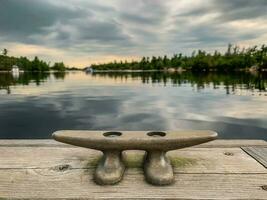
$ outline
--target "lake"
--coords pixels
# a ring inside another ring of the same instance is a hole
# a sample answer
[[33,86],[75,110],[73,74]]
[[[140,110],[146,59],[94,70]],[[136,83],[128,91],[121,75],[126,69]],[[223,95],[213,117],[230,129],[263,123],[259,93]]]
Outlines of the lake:
[[229,74],[219,73],[193,73],[189,72],[177,73],[151,72],[128,72],[99,73],[87,74],[83,72],[68,72],[66,73],[26,73],[18,75],[13,75],[9,73],[0,73],[0,139],[29,139],[50,138],[52,133],[57,130],[66,129],[99,130],[171,130],[194,129],[210,129],[218,132],[220,138],[231,139],[267,139],[267,73],[256,74],[241,72]]

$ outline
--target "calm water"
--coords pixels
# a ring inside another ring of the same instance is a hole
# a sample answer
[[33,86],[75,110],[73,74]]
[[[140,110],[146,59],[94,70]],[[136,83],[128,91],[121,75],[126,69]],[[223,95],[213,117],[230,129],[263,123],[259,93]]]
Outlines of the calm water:
[[147,130],[190,129],[209,129],[218,131],[220,138],[267,139],[267,74],[256,74],[242,73],[229,75],[219,74],[165,73],[104,73],[88,74],[81,72],[72,72],[57,74],[30,74],[26,73],[19,76],[5,73],[0,73],[0,138],[50,138],[51,132],[62,129],[109,130]]

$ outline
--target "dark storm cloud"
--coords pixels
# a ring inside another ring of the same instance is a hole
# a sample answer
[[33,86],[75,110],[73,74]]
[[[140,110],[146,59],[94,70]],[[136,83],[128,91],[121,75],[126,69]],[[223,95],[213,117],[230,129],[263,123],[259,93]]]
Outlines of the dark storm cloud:
[[177,16],[192,17],[202,16],[207,14],[210,13],[217,13],[219,14],[218,19],[222,21],[227,21],[245,19],[251,19],[260,17],[261,18],[267,16],[267,1],[265,0],[252,0],[254,1],[248,0],[225,0],[221,1],[217,0],[212,0],[210,1],[206,1],[210,3],[203,3],[203,5],[197,7],[191,6],[193,7],[188,10],[182,11],[183,12],[177,14]]
[[77,10],[73,10],[58,6],[54,6],[50,4],[45,1],[25,0],[0,0],[0,33],[2,37],[7,37],[16,41],[26,39],[29,35],[44,32],[43,28],[51,26],[58,21],[66,21],[67,19],[80,17],[85,16],[85,13]]
[[[220,1],[218,0],[204,1],[203,4],[195,7],[193,6],[187,10],[175,14],[175,18],[177,26],[184,27],[185,30],[181,31],[176,29],[172,31],[173,36],[173,41],[179,42],[186,47],[190,42],[194,42],[196,48],[205,48],[206,45],[213,46],[218,46],[225,45],[228,43],[232,43],[256,39],[266,34],[266,29],[254,29],[248,29],[245,27],[241,29],[230,24],[236,22],[241,22],[245,20],[255,20],[252,22],[257,23],[257,20],[262,20],[266,21],[267,13],[267,1],[263,0],[257,0],[253,1],[245,0],[226,0]],[[206,18],[206,20],[197,21],[202,18]],[[177,37],[184,38],[177,40]],[[194,23],[195,20],[199,23]]]
[[258,17],[262,18],[266,16],[267,16],[267,1],[265,0],[252,0],[254,1],[246,0],[232,0],[217,1],[213,0],[213,7],[218,9],[219,10],[223,13],[224,13],[224,20],[232,20],[247,19],[258,18]]
[[136,9],[132,9],[127,6],[126,8],[121,11],[120,17],[121,19],[126,21],[129,23],[135,23],[139,25],[144,25],[148,26],[153,25],[162,25],[162,24],[167,16],[168,12],[168,9],[164,2],[165,1],[153,1],[149,0],[145,1],[140,0],[138,1],[133,1],[134,3],[131,7]]
[[267,14],[267,1],[265,0],[255,0],[251,1],[247,0],[241,0],[229,1],[231,0],[217,1],[213,0],[213,4],[212,9],[216,9],[217,11],[221,13],[221,17],[217,18],[219,22],[243,20],[248,20],[260,18],[262,19],[266,18]]
[[60,47],[69,45],[70,46],[88,41],[106,42],[120,40],[126,40],[127,36],[123,34],[118,23],[111,20],[102,20],[97,18],[94,14],[97,11],[105,12],[112,11],[112,8],[108,9],[106,6],[91,5],[88,7],[76,7],[74,3],[67,6],[57,4],[47,1],[23,0],[22,1],[14,0],[0,0],[0,37],[6,41],[27,43],[30,44],[36,44]]
[[99,21],[87,20],[89,21],[82,21],[79,23],[75,25],[77,29],[81,31],[79,34],[79,38],[77,39],[86,40],[96,40],[100,42],[102,41],[105,42],[123,40],[127,40],[127,36],[121,33],[120,23],[118,25],[115,21],[111,22]]
[[159,20],[158,18],[147,17],[139,15],[127,13],[122,13],[121,17],[126,20],[130,22],[133,22],[137,24],[149,25],[154,24],[158,24]]
[[[95,55],[145,55],[168,53],[174,53],[179,50],[191,49],[210,47],[219,48],[227,45],[227,43],[243,42],[265,37],[267,29],[265,25],[267,22],[267,0],[192,0],[182,1],[171,0],[167,1],[161,0],[111,0],[107,1],[101,0],[97,1],[89,0],[13,0],[0,0],[0,45],[10,42],[26,44],[35,44],[40,46],[56,48],[66,52],[71,55],[72,53],[84,55],[88,54]],[[235,23],[240,24],[244,19],[254,23],[253,27],[247,28],[247,23],[238,27]],[[258,41],[263,44],[266,41]]]

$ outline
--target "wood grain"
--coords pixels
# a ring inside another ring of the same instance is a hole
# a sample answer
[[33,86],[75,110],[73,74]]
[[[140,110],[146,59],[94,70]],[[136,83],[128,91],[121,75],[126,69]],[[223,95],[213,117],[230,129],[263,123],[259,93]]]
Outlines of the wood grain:
[[[23,147],[52,147],[56,146],[57,147],[63,147],[68,148],[71,146],[66,144],[65,144],[55,141],[51,139],[38,139],[32,140],[26,139],[16,140],[12,140],[6,139],[8,140],[0,140],[0,147],[13,147],[18,146]],[[241,147],[252,146],[267,147],[267,142],[263,140],[239,140],[237,139],[233,140],[228,140],[220,139],[203,144],[194,147],[201,148],[222,148],[226,147],[230,148]]]
[[256,160],[260,163],[266,168],[267,168],[267,148],[255,147],[243,147],[242,149]]
[[117,185],[113,186],[101,186],[95,185],[91,178],[92,170],[77,169],[67,170],[62,172],[43,169],[19,169],[14,170],[4,170],[5,173],[0,173],[0,195],[2,198],[49,199],[137,199],[251,199],[267,199],[267,192],[260,187],[267,184],[267,174],[256,175],[252,174],[175,174],[176,181],[173,185],[161,187],[152,186],[144,182],[143,172],[139,169],[128,169],[125,174],[123,181]]
[[[247,173],[262,173],[267,172],[265,168],[239,148],[212,148],[212,151],[208,148],[188,148],[169,152],[168,155],[175,166],[174,170],[178,173]],[[54,168],[62,166],[68,166],[74,169],[89,168],[94,168],[102,153],[98,151],[82,148],[70,148],[48,147],[0,147],[0,169],[27,169]],[[144,153],[143,151],[124,151],[124,158],[127,164],[131,167],[141,167]]]
[[[175,166],[174,169],[176,181],[173,185],[161,187],[158,187],[147,184],[144,180],[143,172],[141,168],[144,151],[130,151],[124,152],[124,159],[128,166],[122,182],[114,186],[100,186],[95,184],[92,179],[93,171],[101,153],[90,149],[78,148],[67,145],[61,146],[50,140],[26,141],[13,140],[12,142],[0,140],[0,199],[100,199],[208,199],[267,199],[267,191],[262,186],[267,185],[267,169],[240,148],[233,146],[238,144],[236,141],[228,141],[226,145],[228,147],[223,147],[223,142],[220,143],[221,147],[199,147],[183,149],[169,152],[168,155]],[[252,141],[242,141],[242,144],[252,144]],[[263,145],[262,140],[254,143]]]

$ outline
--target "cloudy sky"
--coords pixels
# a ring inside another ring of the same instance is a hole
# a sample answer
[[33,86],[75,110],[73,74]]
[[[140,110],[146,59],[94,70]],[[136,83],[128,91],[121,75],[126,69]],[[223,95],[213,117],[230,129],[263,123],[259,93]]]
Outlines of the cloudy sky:
[[142,56],[161,55],[170,55],[177,52],[182,52],[188,54],[195,49],[204,49],[208,51],[219,50],[224,50],[229,42],[243,46],[267,43],[267,0],[97,0],[0,0],[0,49],[7,48],[10,55],[19,56],[27,56],[31,58],[36,55],[47,61],[63,61],[70,66],[83,67],[92,63],[106,62],[116,59],[138,59]]

